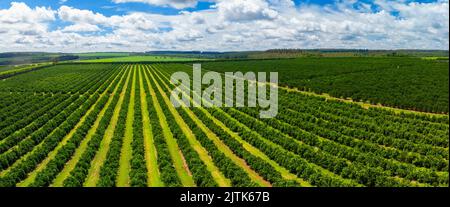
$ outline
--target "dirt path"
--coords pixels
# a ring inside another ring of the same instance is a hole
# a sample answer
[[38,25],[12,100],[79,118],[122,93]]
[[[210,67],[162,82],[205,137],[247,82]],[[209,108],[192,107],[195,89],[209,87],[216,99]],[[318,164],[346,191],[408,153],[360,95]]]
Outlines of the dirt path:
[[161,107],[158,102],[156,97],[156,93],[150,83],[147,73],[144,73],[147,85],[148,89],[149,88],[153,103],[161,125],[164,137],[168,146],[169,152],[178,175],[183,186],[195,186],[195,183],[193,179],[190,175],[189,169],[183,161],[183,155],[180,151],[177,143],[169,127],[164,114]]
[[[252,180],[253,181],[257,183],[261,186],[271,186],[271,184],[265,180],[260,175],[250,168],[246,162],[246,161],[235,155],[231,149],[224,143],[221,141],[219,137],[215,134],[205,125],[200,121],[190,109],[183,107],[183,108],[187,113],[194,121],[197,125],[208,137],[208,138],[212,140],[219,150],[223,153],[246,172]],[[168,88],[167,84],[165,86]]]
[[130,187],[130,176],[131,164],[130,162],[132,158],[132,148],[131,144],[133,140],[133,129],[134,115],[136,82],[137,66],[133,64],[133,74],[131,91],[126,120],[125,127],[125,131],[121,153],[119,163],[119,168],[117,178],[117,187]]
[[[32,183],[36,177],[39,172],[43,170],[48,163],[55,157],[58,152],[58,150],[62,148],[72,136],[75,132],[78,127],[77,126],[67,135],[63,139],[53,151],[49,153],[46,159],[41,162],[34,171],[30,173],[28,177],[23,181],[17,184],[18,187],[25,187]],[[85,138],[80,145],[79,148],[86,147],[83,146],[83,142],[88,142],[85,140],[89,140],[94,135],[96,131],[102,116],[106,111],[107,107],[111,104],[113,97],[111,96],[108,100],[104,107],[98,115],[96,120],[91,128]],[[122,74],[118,74],[110,84],[107,89],[103,92],[98,100],[102,97],[106,95],[109,88],[113,87],[112,85],[116,79],[120,77],[119,84],[123,78],[125,73],[120,73]],[[114,93],[117,91],[119,83],[114,87]],[[80,121],[80,122],[85,120],[85,116]],[[63,171],[64,171],[68,164],[67,163]],[[93,107],[95,107],[95,103]],[[89,114],[89,112],[85,114]],[[76,154],[75,152],[74,158]]]
[[214,179],[220,187],[231,187],[231,181],[225,177],[214,163],[207,150],[203,148],[201,144],[195,137],[195,136],[189,127],[184,121],[183,119],[176,110],[171,103],[171,102],[167,96],[161,88],[161,86],[152,78],[154,81],[166,104],[183,132],[186,136],[190,144],[194,150],[198,153],[200,158],[206,166],[212,175]]
[[142,65],[139,71],[139,83],[141,100],[143,128],[144,143],[145,151],[146,166],[148,171],[148,187],[163,187],[164,185],[161,179],[157,161],[157,152],[154,144],[152,128],[150,123],[150,119],[149,115],[147,102],[142,75],[142,69],[143,71]]
[[84,184],[85,187],[95,187],[99,179],[100,170],[107,156],[109,150],[109,146],[111,142],[118,120],[121,107],[124,100],[125,93],[128,87],[128,83],[130,79],[131,72],[129,72],[124,86],[121,92],[119,100],[114,109],[114,112],[109,125],[107,129],[104,136],[96,155],[91,163],[91,167],[89,171],[88,175]]

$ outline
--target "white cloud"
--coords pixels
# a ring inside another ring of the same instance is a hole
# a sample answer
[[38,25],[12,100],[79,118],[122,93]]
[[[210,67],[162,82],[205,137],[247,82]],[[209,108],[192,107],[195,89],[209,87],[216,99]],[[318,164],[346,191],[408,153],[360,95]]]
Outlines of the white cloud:
[[94,32],[102,30],[96,25],[89,24],[83,23],[79,24],[76,24],[68,26],[61,30],[64,32]]
[[263,0],[222,0],[216,4],[213,8],[217,8],[218,13],[223,20],[232,22],[247,21],[267,19],[273,19],[278,16],[278,12],[270,8],[269,7],[269,3]]
[[[108,27],[121,29],[125,28],[130,29],[147,30],[151,30],[156,31],[158,27],[152,20],[152,16],[145,13],[133,13],[126,15],[120,16],[114,15],[116,16],[107,17],[102,14],[93,12],[88,10],[82,10],[66,6],[61,6],[58,11],[58,15],[61,20],[74,23],[78,25],[99,25]],[[92,26],[89,28],[93,28]]]
[[115,3],[126,3],[133,2],[144,3],[159,6],[167,6],[175,8],[180,9],[191,7],[195,7],[197,5],[198,1],[199,0],[111,0]]
[[38,41],[38,39],[45,35],[48,29],[48,24],[56,19],[55,12],[48,8],[42,7],[30,8],[24,3],[12,2],[9,9],[0,10],[0,51],[7,51],[21,46],[32,45]]
[[[123,51],[174,50],[261,50],[275,48],[358,48],[381,49],[448,49],[449,20],[448,1],[440,1],[432,3],[409,3],[402,1],[375,0],[372,6],[353,1],[338,1],[332,5],[322,7],[305,4],[296,7],[291,0],[215,0],[216,4],[210,9],[192,12],[183,11],[175,15],[166,15],[138,12],[133,12],[123,15],[107,16],[101,13],[64,6],[56,10],[43,7],[29,8],[25,3],[12,3],[10,8],[0,10],[0,51],[64,51],[68,52],[79,51]],[[48,26],[55,21],[69,23],[69,26],[50,30]],[[183,2],[187,5],[195,5],[196,1],[164,1],[167,5],[174,2]],[[152,1],[156,6],[163,1]],[[379,9],[373,10],[374,5]]]
[[48,8],[42,7],[37,7],[33,9],[29,7],[24,3],[12,2],[10,9],[0,10],[0,20],[3,24],[26,23],[31,23],[46,22],[50,21],[55,20],[55,12]]
[[123,16],[113,16],[109,18],[108,23],[111,27],[122,28],[134,29],[148,31],[157,31],[158,29],[158,25],[153,21],[153,17],[154,16],[143,13],[131,13],[131,14]]
[[91,11],[87,10],[82,10],[66,6],[61,6],[58,10],[58,15],[61,20],[65,21],[81,23],[98,24],[104,24],[108,22],[108,18],[103,15],[99,13],[95,13]]

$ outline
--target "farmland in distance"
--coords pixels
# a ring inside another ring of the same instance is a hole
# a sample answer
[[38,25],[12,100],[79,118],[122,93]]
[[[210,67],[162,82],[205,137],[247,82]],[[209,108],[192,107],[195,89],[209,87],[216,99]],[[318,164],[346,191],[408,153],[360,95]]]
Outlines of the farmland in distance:
[[131,62],[172,62],[187,61],[191,61],[200,60],[202,59],[194,58],[175,57],[165,56],[130,56],[126,57],[119,57],[105,58],[86,60],[82,60],[78,62],[93,63],[112,63]]

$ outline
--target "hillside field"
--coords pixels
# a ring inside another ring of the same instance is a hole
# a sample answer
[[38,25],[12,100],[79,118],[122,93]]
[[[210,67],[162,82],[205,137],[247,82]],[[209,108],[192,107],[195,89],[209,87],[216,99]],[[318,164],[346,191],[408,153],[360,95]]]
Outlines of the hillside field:
[[82,60],[78,62],[98,63],[111,63],[130,62],[166,62],[187,61],[192,61],[199,60],[201,59],[188,58],[178,57],[158,56],[129,56],[125,57],[120,57],[106,58],[98,59]]
[[76,53],[77,56],[82,57],[91,57],[95,58],[102,57],[123,57],[130,56],[130,53],[122,52],[93,52],[91,53]]
[[325,93],[335,97],[363,102],[419,111],[438,113],[448,113],[449,97],[449,66],[448,59],[426,59],[405,57],[385,58],[341,57],[337,58],[305,58],[277,60],[233,61],[204,63],[202,68],[221,72],[234,71],[259,71],[268,72],[279,71],[280,85],[298,89],[302,91],[310,91],[320,94]]
[[[418,187],[436,186],[449,187],[449,116],[443,106],[448,103],[448,69],[448,63],[416,59],[321,59],[301,59],[204,63],[204,70],[225,71],[269,71],[274,65],[280,74],[279,107],[277,118],[259,119],[260,108],[175,108],[170,101],[170,94],[174,87],[169,80],[172,73],[182,71],[192,76],[192,65],[176,63],[140,64],[117,64],[116,59],[131,61],[129,57],[100,61],[104,64],[64,64],[48,67],[0,80],[0,187],[44,187],[124,187],[227,186],[248,187],[252,186],[273,187],[289,186],[296,187]],[[406,109],[402,113],[386,107],[363,107],[356,103],[322,97],[321,93],[344,98],[349,97]],[[289,89],[294,87],[311,92],[311,94]],[[190,91],[193,97],[200,95]],[[424,113],[419,110],[438,113]]]
[[1,66],[0,69],[0,79],[2,79],[19,74],[25,73],[31,71],[39,69],[43,67],[52,65],[52,63],[38,63],[34,64],[30,64],[13,66]]

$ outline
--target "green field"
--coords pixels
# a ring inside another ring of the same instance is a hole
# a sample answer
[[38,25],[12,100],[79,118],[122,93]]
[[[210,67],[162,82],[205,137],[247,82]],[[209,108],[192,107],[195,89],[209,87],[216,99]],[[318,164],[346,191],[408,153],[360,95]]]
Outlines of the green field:
[[3,74],[9,71],[17,71],[21,69],[28,68],[36,66],[45,65],[41,63],[42,64],[31,64],[27,65],[29,64],[23,65],[10,65],[0,66],[0,74]]
[[[169,81],[172,73],[182,71],[192,76],[192,67],[185,64],[170,63],[146,64],[66,64],[53,66],[17,75],[0,81],[0,186],[5,187],[47,186],[62,187],[100,186],[104,187],[125,186],[141,187],[152,186],[205,186],[324,187],[382,187],[408,187],[449,186],[449,116],[445,114],[433,114],[406,110],[399,112],[386,107],[364,107],[358,102],[350,102],[337,98],[325,98],[319,94],[307,93],[283,87],[279,88],[279,104],[278,115],[271,119],[259,119],[260,108],[237,107],[227,108],[175,108],[170,101],[170,95],[175,86]],[[393,70],[404,79],[418,76],[423,86],[433,88],[441,75],[448,79],[448,72],[442,74],[440,62],[400,59],[382,59],[370,60],[364,59],[309,59],[266,61],[218,62],[205,64],[205,69],[222,72],[237,67],[251,69],[261,65],[260,71],[266,71],[277,63],[282,84],[304,83],[305,77],[327,89],[328,84],[322,81],[332,77],[339,83],[341,78],[347,81],[354,79],[355,88],[365,86],[362,82],[367,81],[384,91],[386,85],[392,88],[394,79],[381,78]],[[417,86],[403,81],[396,89],[415,90]],[[424,67],[432,81],[423,78],[419,67],[426,62],[432,66]],[[360,90],[368,97],[375,97],[370,90]],[[188,89],[193,98],[200,95]],[[343,93],[349,88],[335,87]],[[434,88],[439,94],[444,93],[441,88]],[[321,67],[305,67],[313,63]],[[385,67],[400,65],[400,69]],[[340,67],[344,62],[349,67]],[[408,65],[409,70],[400,70]]]
[[189,61],[202,60],[200,59],[176,57],[156,56],[130,56],[126,57],[109,58],[99,59],[83,60],[79,62],[99,63],[111,63],[130,62],[170,62],[185,61]]
[[443,57],[437,56],[439,57],[424,57],[421,59],[427,60],[429,60],[436,61],[434,60],[447,61],[448,63],[449,57]]
[[59,53],[55,53],[33,52],[19,52],[17,53],[0,53],[0,65],[7,65],[11,66],[18,65],[26,65],[38,63],[43,63],[47,62],[60,61],[73,60],[78,58],[78,56],[73,55],[69,54]]
[[10,66],[0,66],[0,72],[5,71],[10,69]]
[[305,58],[278,60],[269,60],[210,62],[202,64],[204,69],[223,72],[230,71],[254,71],[279,72],[280,85],[298,89],[302,91],[311,91],[318,94],[326,93],[334,97],[389,106],[406,109],[438,113],[448,113],[449,88],[449,61],[431,60],[424,60],[420,58],[397,57],[393,58],[340,57],[338,58]]
[[82,57],[121,57],[130,56],[130,53],[112,52],[95,52],[91,53],[76,53],[77,56]]
[[38,63],[36,64],[23,65],[13,66],[8,66],[0,67],[0,79],[6,78],[12,76],[23,73],[42,68],[46,66],[49,66],[53,63]]

